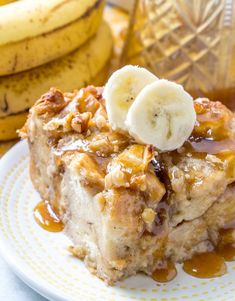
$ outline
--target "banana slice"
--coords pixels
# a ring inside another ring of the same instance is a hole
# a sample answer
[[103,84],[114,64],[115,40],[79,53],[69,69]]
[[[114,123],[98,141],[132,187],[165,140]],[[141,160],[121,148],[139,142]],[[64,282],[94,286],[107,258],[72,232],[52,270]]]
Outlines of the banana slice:
[[193,100],[191,96],[185,91],[181,85],[165,80],[161,79],[147,86],[142,90],[129,110],[127,117],[126,124],[131,135],[140,143],[152,144],[160,150],[165,151],[170,151],[181,147],[190,135],[194,127],[196,120],[196,113],[194,109]]
[[137,67],[137,66],[128,65],[113,73],[105,86],[103,94],[106,102],[106,107],[109,121],[113,129],[127,130],[125,122],[127,113],[130,107],[139,93],[146,85],[158,80],[158,78],[150,72],[144,68]]

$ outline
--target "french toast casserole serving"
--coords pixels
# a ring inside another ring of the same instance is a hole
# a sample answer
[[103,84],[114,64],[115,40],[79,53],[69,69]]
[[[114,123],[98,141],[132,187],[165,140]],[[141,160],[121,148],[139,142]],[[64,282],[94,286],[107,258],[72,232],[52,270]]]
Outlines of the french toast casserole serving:
[[[47,200],[58,213],[65,226],[64,232],[71,238],[73,245],[70,249],[72,254],[83,260],[90,271],[109,284],[139,272],[150,275],[166,261],[175,263],[189,260],[195,254],[213,251],[219,243],[221,230],[235,222],[235,187],[233,183],[235,179],[235,146],[234,142],[235,128],[235,115],[220,102],[212,102],[205,98],[200,98],[192,101],[195,118],[192,129],[180,145],[159,147],[145,139],[137,139],[133,131],[122,129],[119,125],[113,126],[109,119],[110,111],[107,102],[107,94],[102,87],[89,86],[73,93],[64,93],[53,87],[39,99],[31,109],[27,122],[21,132],[21,136],[27,138],[30,151],[30,171],[32,182],[43,200]],[[161,109],[154,116],[164,122]],[[140,100],[140,93],[132,105]],[[139,118],[136,110],[134,117]],[[178,132],[184,132],[183,127]],[[117,112],[115,116],[120,119]],[[174,130],[178,125],[174,124]]]

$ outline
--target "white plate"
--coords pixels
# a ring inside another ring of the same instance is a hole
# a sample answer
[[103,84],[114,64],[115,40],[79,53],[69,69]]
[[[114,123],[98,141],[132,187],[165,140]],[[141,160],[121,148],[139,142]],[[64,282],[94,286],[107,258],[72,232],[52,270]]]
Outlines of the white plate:
[[31,287],[50,300],[103,301],[127,301],[131,300],[156,301],[180,301],[184,300],[197,301],[211,300],[216,301],[235,301],[235,263],[228,263],[229,273],[223,277],[203,280],[186,275],[178,266],[178,275],[172,282],[165,284],[158,284],[148,277],[139,275],[118,283],[113,287],[108,287],[100,280],[88,272],[82,262],[70,256],[66,249],[70,245],[70,241],[61,233],[50,233],[40,228],[33,219],[33,208],[41,200],[38,194],[34,189],[29,179],[28,166],[29,159],[27,146],[25,142],[20,142],[9,151],[0,161],[0,250],[2,255],[19,277]]

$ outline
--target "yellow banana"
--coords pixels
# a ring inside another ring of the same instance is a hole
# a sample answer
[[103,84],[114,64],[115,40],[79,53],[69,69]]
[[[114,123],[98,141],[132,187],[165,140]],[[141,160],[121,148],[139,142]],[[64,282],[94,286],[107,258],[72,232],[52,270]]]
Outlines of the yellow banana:
[[0,6],[8,4],[12,2],[15,2],[17,0],[0,0]]
[[106,64],[106,66],[100,71],[99,72],[99,73],[95,75],[95,77],[91,79],[89,83],[90,85],[99,86],[104,86],[104,85],[106,82],[107,81],[110,70],[110,64]]
[[[98,2],[98,5],[94,3],[92,7],[88,8],[85,14],[81,15],[79,18],[65,26],[63,26],[48,33],[44,33],[38,36],[30,38],[26,38],[17,42],[9,43],[2,46],[0,44],[0,76],[12,74],[20,72],[34,68],[49,62],[65,55],[76,49],[90,38],[97,30],[101,22],[104,3],[104,0]],[[1,15],[1,7],[0,9],[0,17]]]
[[47,1],[43,0],[20,0],[0,7],[0,26],[1,30],[0,41],[0,46],[10,43],[20,41],[47,33],[64,26],[79,19],[89,14],[90,10],[99,5],[102,0],[51,0]]
[[[17,135],[16,130],[21,128],[24,124],[27,118],[28,113],[26,110],[26,112],[15,114],[0,118],[0,141],[5,141],[18,138],[18,133]],[[95,76],[96,77],[91,79],[90,83],[96,86],[100,86],[104,84],[107,78],[108,74],[108,69],[110,69],[106,66]],[[9,149],[8,144],[4,143],[0,143],[0,156],[8,147]]]
[[0,117],[6,116],[10,114],[21,112],[31,107],[37,98],[52,86],[58,87],[64,91],[69,91],[80,88],[86,85],[104,68],[112,53],[112,37],[110,29],[106,23],[102,23],[96,35],[86,43],[72,53],[60,59],[37,68],[28,71],[13,75],[0,78]]
[[22,112],[24,113],[16,114],[12,115],[1,118],[0,119],[0,141],[4,141],[13,139],[17,138],[18,134],[17,136],[16,130],[22,127],[23,126],[28,114],[27,112]]

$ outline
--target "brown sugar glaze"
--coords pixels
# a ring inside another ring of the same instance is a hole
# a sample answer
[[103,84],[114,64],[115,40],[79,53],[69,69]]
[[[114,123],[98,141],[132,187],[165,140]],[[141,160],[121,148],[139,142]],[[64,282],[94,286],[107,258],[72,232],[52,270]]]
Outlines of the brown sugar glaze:
[[[235,87],[230,87],[232,88],[216,89],[218,90],[208,91],[206,94],[202,95],[207,97],[212,101],[220,101],[230,109],[230,110],[235,111]],[[197,91],[189,91],[190,94],[195,98],[199,97],[201,93]]]
[[[230,112],[225,110],[222,114],[217,114],[217,105],[213,108],[210,107],[206,99],[200,99],[195,101],[195,109],[197,113],[197,123],[192,134],[182,148],[181,152],[174,152],[174,161],[177,163],[183,156],[187,155],[203,159],[209,154],[215,155],[220,159],[227,162],[227,176],[231,178],[234,174],[235,162],[235,141],[229,128],[228,121],[230,118]],[[227,271],[227,269],[225,261],[231,261],[235,260],[235,222],[232,226],[225,229],[221,229],[219,234],[220,234],[219,242],[214,251],[200,254],[195,254],[190,260],[186,260],[183,264],[183,268],[185,272],[195,277],[202,278],[210,278],[224,275]],[[152,277],[155,280],[159,282],[165,282],[174,278],[177,272],[175,266],[171,261],[170,265],[166,259],[163,268],[158,268],[153,272]]]
[[235,154],[235,140],[233,136],[232,130],[230,128],[230,121],[232,117],[232,113],[228,109],[224,107],[219,103],[212,103],[205,99],[196,99],[195,102],[195,110],[197,114],[197,119],[196,124],[192,133],[188,140],[184,145],[185,151],[193,153],[203,153],[207,154],[220,155],[221,153],[228,152]]
[[235,223],[231,224],[233,225],[230,225],[226,228],[220,229],[220,237],[219,242],[216,248],[216,252],[222,256],[227,261],[234,261],[235,259]]
[[181,156],[190,155],[199,158],[205,158],[209,154],[217,156],[220,160],[227,163],[227,176],[231,178],[234,174],[235,164],[235,138],[233,133],[230,127],[230,122],[232,117],[232,113],[225,107],[219,103],[210,103],[207,99],[201,99],[195,100],[195,108],[197,115],[197,119],[196,124],[193,131],[191,135],[182,148],[182,152],[180,154],[176,154],[176,158],[179,157],[178,160]]
[[63,230],[64,226],[63,222],[60,219],[58,215],[54,209],[52,207],[48,201],[40,201],[34,209],[34,217],[37,223],[44,229],[50,232],[59,232]]
[[[188,140],[183,146],[183,150],[179,156],[189,153],[193,156],[203,158],[208,154],[213,154],[217,156],[221,159],[229,161],[228,174],[232,174],[235,160],[235,145],[233,137],[230,137],[230,132],[226,122],[226,116],[219,116],[210,112],[210,107],[207,111],[204,104],[199,101],[195,103],[198,118],[196,127]],[[226,271],[226,267],[225,260],[234,260],[235,250],[233,241],[219,244],[214,252],[201,254],[197,254],[190,260],[185,261],[184,266],[184,270],[191,275],[202,278],[209,278],[223,275]],[[56,214],[51,207],[48,202],[40,202],[34,211],[34,215],[37,222],[40,226],[49,231],[57,232],[62,230],[64,226]],[[153,279],[159,282],[167,282],[171,280],[178,274],[174,263],[168,260],[162,260],[152,275]],[[109,162],[109,157],[101,156],[102,154],[97,155],[96,149],[87,148],[87,144],[81,147],[81,151],[88,151],[90,155],[97,163],[104,173]],[[161,203],[159,207],[158,221],[156,219],[156,229],[154,234],[159,235],[159,229],[163,227],[168,211],[167,196]],[[165,184],[168,194],[171,190],[170,183],[168,180]],[[125,138],[123,147],[126,146]],[[223,236],[223,230],[221,230],[221,236]],[[91,136],[88,140],[92,138]]]
[[229,244],[220,246],[216,249],[218,254],[219,254],[227,261],[234,261],[235,259],[235,243],[231,244]]

